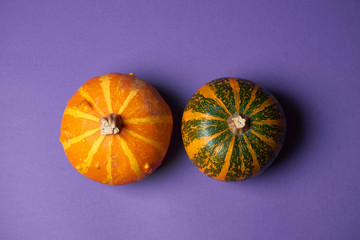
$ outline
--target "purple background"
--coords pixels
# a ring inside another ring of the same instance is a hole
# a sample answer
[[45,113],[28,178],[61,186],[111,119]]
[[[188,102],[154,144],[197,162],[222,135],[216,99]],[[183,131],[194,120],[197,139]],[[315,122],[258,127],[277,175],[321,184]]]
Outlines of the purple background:
[[[360,239],[360,136],[360,96],[360,1],[252,1],[167,1],[72,1],[19,1],[3,0],[0,4],[0,104],[1,111],[0,131],[0,239]],[[68,99],[87,79],[111,72],[132,73],[156,86],[172,108],[175,122],[172,142],[162,167],[144,181],[124,186],[108,186],[91,181],[76,172],[69,163],[58,140],[62,115]],[[289,128],[285,146],[277,160],[264,174],[252,180],[240,183],[221,183],[206,177],[196,169],[188,159],[181,141],[180,126],[182,111],[191,95],[206,82],[224,76],[240,77],[252,80],[273,92],[286,110]]]

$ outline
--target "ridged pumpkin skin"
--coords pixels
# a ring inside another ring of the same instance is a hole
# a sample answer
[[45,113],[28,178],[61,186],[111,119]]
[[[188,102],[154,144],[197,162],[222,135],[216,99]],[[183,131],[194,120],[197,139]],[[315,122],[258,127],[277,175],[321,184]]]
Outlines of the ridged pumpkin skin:
[[[60,141],[71,164],[82,174],[89,178],[101,183],[116,185],[132,183],[143,179],[156,169],[161,164],[169,145],[173,124],[171,110],[155,88],[131,74],[127,75],[112,73],[90,79],[78,89],[68,102],[62,119]],[[110,114],[119,114],[122,121],[120,132],[116,134],[102,135],[100,131],[101,126],[100,119]]]
[[[223,181],[241,181],[257,175],[269,166],[276,157],[284,141],[286,126],[284,114],[282,109],[278,102],[269,92],[250,81],[236,78],[223,78],[211,81],[199,89],[193,96],[188,103],[183,113],[182,126],[182,136],[185,148],[190,159],[197,168],[206,175],[216,180]],[[235,134],[230,130],[227,120],[237,112],[248,118],[250,123],[248,130],[242,134]]]

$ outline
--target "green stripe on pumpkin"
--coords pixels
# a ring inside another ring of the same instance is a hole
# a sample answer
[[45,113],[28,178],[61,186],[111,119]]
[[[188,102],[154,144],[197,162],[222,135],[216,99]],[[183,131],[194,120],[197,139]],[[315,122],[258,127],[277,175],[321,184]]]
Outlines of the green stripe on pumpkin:
[[260,134],[270,138],[280,145],[282,137],[282,136],[284,133],[285,128],[279,125],[271,125],[263,124],[261,125],[253,125],[252,124],[251,129]]
[[250,132],[252,131],[249,131],[245,133],[247,138],[248,139],[252,149],[253,149],[256,154],[258,161],[260,165],[261,170],[268,165],[269,162],[271,162],[274,156],[274,149],[255,135]]
[[229,116],[228,115],[223,108],[218,105],[215,100],[210,98],[206,98],[201,94],[197,93],[191,98],[186,107],[184,111],[188,111],[191,110],[195,112],[198,112],[207,114],[212,116],[221,117],[225,119]]
[[228,172],[226,176],[225,181],[235,181],[238,179],[243,177],[243,174],[241,170],[241,163],[242,163],[240,147],[240,139],[239,137],[235,137],[235,140],[229,167]]
[[208,142],[206,146],[200,149],[198,153],[191,159],[195,166],[203,170],[205,174],[211,177],[217,176],[220,172],[224,163],[225,157],[228,150],[230,144],[231,138],[227,132],[225,132],[216,138]]
[[284,118],[283,114],[281,112],[276,104],[275,104],[265,108],[261,111],[252,116],[251,116],[250,120],[259,122],[263,120],[275,120]]
[[224,78],[225,79],[218,79],[210,82],[209,85],[210,89],[214,92],[218,99],[220,99],[229,112],[233,114],[236,113],[235,102],[234,96],[234,92],[228,79]]
[[247,80],[238,80],[240,91],[239,89],[240,100],[241,100],[239,108],[239,113],[241,113],[243,114],[245,109],[249,102],[251,95],[251,93],[254,87],[254,83],[251,82]]
[[202,137],[212,136],[213,135],[220,132],[225,130],[228,129],[228,125],[225,121],[213,120],[202,119],[200,120],[193,120],[187,121],[182,123],[182,132],[184,145],[187,146],[195,139]]
[[254,170],[253,159],[251,154],[249,151],[246,143],[243,136],[241,135],[238,136],[239,139],[241,152],[243,156],[244,171],[242,173],[243,176],[251,176]]
[[245,114],[245,115],[249,116],[254,110],[258,108],[268,99],[270,94],[263,89],[259,87],[255,94],[255,98],[254,101],[251,102]]

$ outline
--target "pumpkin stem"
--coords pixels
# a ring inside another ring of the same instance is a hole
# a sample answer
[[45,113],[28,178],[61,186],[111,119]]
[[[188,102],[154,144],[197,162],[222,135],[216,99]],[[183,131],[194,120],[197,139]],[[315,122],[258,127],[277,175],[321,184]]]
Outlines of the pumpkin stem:
[[116,134],[120,133],[123,121],[122,123],[122,121],[120,115],[116,114],[110,114],[106,117],[102,117],[100,120],[101,126],[100,131],[101,135],[107,135]]
[[233,133],[237,135],[242,134],[249,130],[250,126],[250,120],[248,117],[244,116],[239,113],[235,113],[227,119],[227,122],[230,129]]

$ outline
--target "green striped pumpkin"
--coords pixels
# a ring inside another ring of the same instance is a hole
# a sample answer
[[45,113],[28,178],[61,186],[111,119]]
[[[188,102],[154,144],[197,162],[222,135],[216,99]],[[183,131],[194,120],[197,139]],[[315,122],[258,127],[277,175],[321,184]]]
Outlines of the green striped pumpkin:
[[198,169],[206,175],[214,179],[222,181],[241,181],[257,175],[267,168],[274,160],[279,152],[284,140],[286,129],[285,116],[279,103],[271,93],[250,81],[237,78],[220,78],[207,83],[196,92],[187,104],[183,114],[181,131],[184,145],[189,158]]

